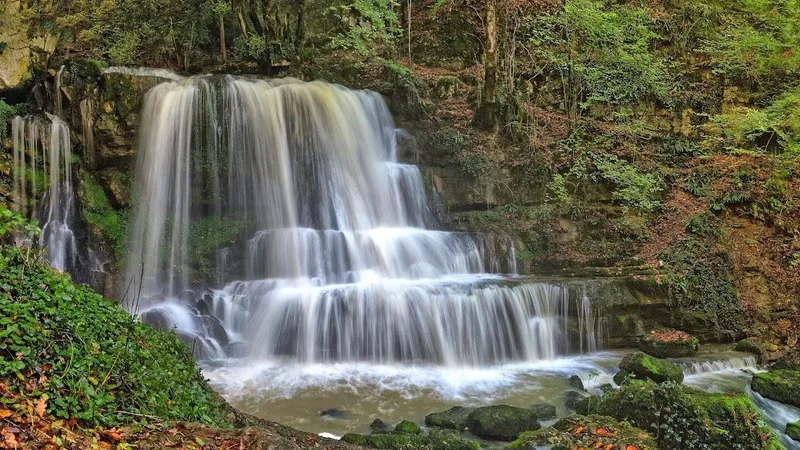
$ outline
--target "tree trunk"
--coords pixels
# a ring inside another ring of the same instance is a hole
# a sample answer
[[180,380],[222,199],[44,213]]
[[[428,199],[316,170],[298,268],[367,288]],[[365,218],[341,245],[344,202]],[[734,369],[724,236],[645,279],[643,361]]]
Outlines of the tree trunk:
[[482,102],[479,113],[478,121],[484,127],[488,129],[493,129],[497,126],[496,109],[496,93],[498,54],[497,44],[498,38],[497,7],[497,0],[485,0],[485,25],[484,62],[484,80]]
[[407,28],[407,41],[409,64],[412,65],[411,37],[412,27],[411,23],[412,15],[411,0],[407,0],[406,16]]
[[220,50],[223,61],[227,61],[227,52],[225,36],[225,31],[224,18],[221,14],[219,17],[219,28]]
[[299,53],[304,41],[305,37],[305,16],[306,0],[299,0],[298,3],[297,19],[295,35],[295,47],[297,52]]
[[243,35],[247,40],[248,36],[246,22],[244,18],[243,11],[243,5],[240,4],[237,9],[238,9],[238,17],[241,29]]

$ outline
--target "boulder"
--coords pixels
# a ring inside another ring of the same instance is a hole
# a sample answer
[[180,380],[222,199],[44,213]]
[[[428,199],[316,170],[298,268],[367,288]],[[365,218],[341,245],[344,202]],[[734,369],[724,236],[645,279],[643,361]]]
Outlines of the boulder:
[[557,417],[556,407],[554,405],[546,404],[535,404],[530,407],[535,412],[540,420],[546,420],[553,419]]
[[752,389],[767,398],[796,407],[800,407],[800,370],[786,370],[782,369],[763,373],[754,374],[752,380],[751,385]]
[[374,430],[386,430],[390,428],[390,425],[387,424],[380,419],[376,417],[370,425],[370,428]]
[[585,388],[581,378],[577,375],[572,375],[568,380],[569,384],[574,388],[581,391],[585,390]]
[[511,441],[516,439],[521,432],[541,429],[536,412],[530,409],[501,405],[476,408],[467,418],[467,426],[470,431],[479,437],[490,440]]
[[450,429],[462,431],[466,428],[467,419],[470,414],[476,408],[469,408],[458,406],[456,406],[448,410],[440,412],[428,414],[425,418],[425,422],[426,426]]
[[785,432],[790,438],[796,441],[800,441],[800,421],[795,422],[786,424]]
[[330,408],[320,412],[319,415],[321,417],[336,419],[343,419],[346,415],[344,411],[336,408]]
[[666,330],[657,332],[655,331],[641,339],[638,347],[641,351],[657,358],[677,358],[693,356],[698,352],[699,346],[699,340],[683,332],[674,330]]
[[658,448],[654,439],[646,432],[626,422],[619,422],[611,417],[594,415],[589,416],[575,415],[560,420],[550,428],[521,434],[517,440],[510,444],[509,448],[533,449],[537,448],[570,449],[612,448],[616,449],[635,448],[639,450],[654,450]]
[[420,426],[413,422],[407,420],[403,420],[395,426],[395,431],[404,433],[409,434],[417,435],[421,434],[422,430],[421,430]]
[[577,404],[583,399],[587,396],[585,393],[577,391],[569,391],[564,394],[565,400],[565,406],[570,410],[574,411]]
[[[678,365],[649,356],[642,352],[634,352],[624,357],[619,366],[620,370],[630,374],[639,379],[650,379],[657,382],[673,381],[678,383],[682,382],[684,377],[683,370]],[[615,383],[619,377],[615,375]]]
[[737,342],[734,348],[737,351],[749,353],[756,355],[761,355],[765,353],[766,349],[763,345],[753,341],[744,339]]
[[782,448],[776,436],[764,423],[758,411],[746,394],[723,394],[703,392],[675,383],[657,383],[632,379],[616,390],[605,394],[601,397],[592,397],[579,409],[629,422],[653,434],[661,449],[695,448],[722,449],[732,448],[776,450]]

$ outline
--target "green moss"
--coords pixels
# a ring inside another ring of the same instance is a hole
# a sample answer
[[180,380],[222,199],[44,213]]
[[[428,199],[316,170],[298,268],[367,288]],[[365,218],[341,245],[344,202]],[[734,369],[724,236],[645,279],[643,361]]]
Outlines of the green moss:
[[[521,434],[517,440],[508,445],[506,449],[522,449],[537,448],[541,446],[551,446],[555,448],[575,449],[582,448],[604,448],[609,445],[621,449],[632,446],[641,450],[653,450],[657,448],[656,442],[648,433],[626,422],[620,423],[612,417],[595,415],[586,416],[575,415],[561,420],[549,428]],[[600,428],[606,431],[598,434]],[[576,429],[581,429],[581,433],[576,433]]]
[[800,441],[800,421],[795,422],[786,424],[785,433],[792,439],[796,441]]
[[118,210],[114,209],[105,191],[93,176],[84,172],[82,178],[83,212],[84,218],[97,235],[101,236],[111,245],[118,260],[123,256],[126,250],[130,213],[129,209]]
[[642,352],[634,352],[624,357],[619,366],[621,370],[627,372],[640,379],[650,379],[657,382],[673,381],[679,383],[683,381],[684,375],[682,369],[678,366],[669,362],[652,357]]
[[755,355],[760,355],[766,352],[766,350],[764,346],[756,342],[749,340],[745,339],[737,342],[734,348],[737,351],[751,353]]
[[404,433],[417,435],[421,433],[421,429],[420,426],[413,422],[404,420],[399,423],[395,426],[395,431]]
[[520,433],[527,431],[539,430],[540,426],[537,415],[533,410],[505,405],[497,405],[477,408],[467,417],[467,426],[471,432],[484,439],[511,441],[517,438]]
[[455,406],[449,410],[435,413],[428,414],[425,418],[425,424],[430,427],[436,427],[463,431],[466,427],[467,418],[474,409],[475,408],[467,408],[459,406]]
[[362,446],[368,446],[368,437],[363,435],[352,433],[348,433],[341,437],[340,441],[347,443]]
[[701,392],[670,382],[658,384],[649,381],[629,380],[617,390],[608,392],[591,403],[593,413],[610,416],[618,420],[625,420],[655,435],[660,449],[669,450],[680,448],[706,448],[769,449],[776,450],[782,448],[774,435],[764,423],[756,408],[745,394],[721,394]]
[[557,416],[556,409],[555,405],[545,404],[536,404],[531,406],[531,408],[537,415],[540,420],[544,420],[553,419]]
[[775,370],[770,372],[754,374],[751,383],[752,389],[767,398],[797,407],[800,407],[800,371],[796,370]]

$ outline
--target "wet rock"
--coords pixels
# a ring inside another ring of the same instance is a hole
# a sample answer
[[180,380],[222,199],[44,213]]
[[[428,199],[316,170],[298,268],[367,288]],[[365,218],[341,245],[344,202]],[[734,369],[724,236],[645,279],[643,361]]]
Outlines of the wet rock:
[[187,291],[184,291],[177,297],[181,302],[191,306],[194,306],[196,303],[196,297],[194,291],[189,290],[185,290]]
[[578,402],[587,396],[585,393],[577,391],[569,391],[564,394],[565,402],[565,406],[570,410],[575,410]]
[[344,419],[347,414],[343,411],[335,408],[332,408],[321,411],[319,414],[320,417],[335,419]]
[[395,426],[395,431],[404,433],[417,435],[421,434],[421,430],[420,426],[413,422],[404,420]]
[[638,346],[639,350],[651,356],[658,358],[677,358],[694,356],[698,352],[700,340],[683,332],[675,330],[667,330],[659,332],[653,332],[649,335],[643,337],[640,341]]
[[232,342],[227,345],[224,349],[227,356],[233,358],[241,358],[245,356],[249,351],[249,347],[246,343],[242,342]]
[[583,383],[581,379],[578,375],[572,375],[569,379],[568,381],[570,385],[574,388],[582,391],[585,390],[584,384]]
[[535,404],[530,407],[535,412],[540,420],[547,420],[555,418],[557,417],[556,408],[554,405],[546,404]]
[[154,309],[141,314],[141,318],[142,322],[157,330],[168,330],[172,328],[171,321],[168,316],[164,311],[158,309]]
[[607,383],[598,387],[598,390],[603,393],[606,393],[614,390],[613,384]]
[[792,439],[796,441],[800,441],[800,421],[795,422],[786,424],[785,433]]
[[370,428],[374,430],[386,430],[390,428],[390,425],[387,424],[380,419],[376,418],[370,425]]
[[475,409],[467,418],[467,426],[470,431],[481,438],[492,440],[511,441],[517,438],[521,432],[538,430],[540,426],[536,412],[530,409],[514,407],[506,405],[495,405]]
[[[634,352],[624,357],[619,366],[620,370],[631,374],[639,379],[650,379],[657,382],[673,381],[678,383],[682,382],[684,377],[683,370],[678,365],[652,357],[642,352]],[[615,374],[615,383],[618,378]]]
[[752,389],[767,398],[796,407],[800,407],[800,370],[787,370],[781,369],[763,373],[758,373],[753,375],[751,385]]
[[226,330],[220,321],[220,320],[213,316],[201,316],[202,318],[205,335],[214,340],[223,348],[229,344],[229,338]]
[[428,414],[425,418],[425,424],[430,427],[435,427],[451,429],[459,431],[463,431],[466,427],[467,419],[471,412],[475,409],[458,406],[448,409],[450,410]]

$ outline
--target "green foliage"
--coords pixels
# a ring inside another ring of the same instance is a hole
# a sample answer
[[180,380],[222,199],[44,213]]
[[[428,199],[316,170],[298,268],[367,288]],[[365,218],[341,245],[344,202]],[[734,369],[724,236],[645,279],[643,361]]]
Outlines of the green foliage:
[[2,100],[0,100],[0,141],[8,135],[9,123],[10,121],[17,113],[16,109]]
[[[507,446],[506,450],[517,449],[527,449],[545,447],[556,449],[605,448],[610,445],[614,448],[634,448],[642,450],[651,450],[657,448],[655,440],[641,429],[624,422],[620,423],[612,417],[595,415],[588,416],[574,415],[557,421],[552,427],[532,432],[527,432],[520,435],[518,439]],[[601,429],[606,431],[597,433]]]
[[657,384],[647,381],[630,380],[617,390],[608,392],[600,398],[590,403],[592,413],[607,415],[620,420],[625,420],[655,435],[659,449],[696,448],[743,449],[772,449],[777,450],[782,448],[776,437],[764,423],[756,408],[745,394],[715,394],[696,391],[674,383]]
[[113,425],[138,421],[146,415],[168,420],[188,420],[214,424],[223,421],[223,407],[196,367],[189,350],[180,342],[175,334],[155,331],[134,319],[114,302],[105,299],[87,287],[74,285],[67,275],[59,273],[26,255],[26,250],[4,245],[0,249],[0,374],[10,392],[35,397],[47,394],[47,412],[62,418],[75,418],[89,424]]
[[126,249],[130,217],[129,210],[115,210],[111,204],[105,191],[92,175],[84,174],[82,181],[82,188],[85,195],[83,203],[83,211],[84,219],[100,233],[112,246],[118,259],[122,258]]
[[613,195],[618,200],[624,205],[641,209],[650,212],[654,211],[662,205],[658,197],[664,188],[662,181],[654,174],[641,172],[631,164],[613,155],[597,154],[594,158],[594,162],[601,177],[615,184],[616,188]]
[[731,263],[727,254],[716,246],[718,232],[704,232],[705,236],[693,234],[688,236],[660,254],[659,258],[665,263],[664,269],[670,280],[670,298],[676,308],[680,308],[682,313],[693,313],[703,317],[721,338],[729,338],[741,333],[744,321],[743,312],[738,292],[731,275]]
[[348,50],[364,56],[389,53],[395,39],[401,32],[399,28],[399,21],[393,9],[396,4],[396,0],[347,0],[335,5],[327,7],[323,14],[338,24],[329,37],[327,47],[332,50]]

